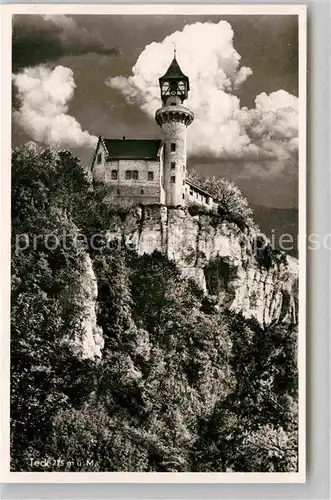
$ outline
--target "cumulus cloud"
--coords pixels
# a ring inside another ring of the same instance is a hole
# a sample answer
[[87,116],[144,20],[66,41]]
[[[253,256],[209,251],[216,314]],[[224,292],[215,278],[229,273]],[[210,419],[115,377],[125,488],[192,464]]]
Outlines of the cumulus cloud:
[[22,72],[13,75],[13,80],[18,92],[18,98],[20,102],[19,109],[13,113],[14,121],[26,131],[34,140],[54,146],[69,147],[76,147],[80,146],[93,147],[96,143],[97,138],[82,130],[81,126],[76,119],[68,114],[68,103],[73,96],[75,86],[73,72],[69,67],[57,66],[52,70],[44,66],[38,66],[31,68],[26,68]]
[[185,26],[183,30],[174,32],[159,43],[152,43],[145,47],[132,69],[132,75],[128,78],[120,76],[107,79],[106,84],[122,93],[126,100],[137,105],[147,114],[152,117],[160,104],[160,95],[158,79],[168,68],[175,43],[177,50],[177,58],[183,72],[189,76],[191,88],[187,104],[195,113],[195,119],[188,135],[188,149],[191,154],[212,156],[222,158],[274,159],[283,160],[296,153],[298,132],[298,99],[284,90],[280,90],[269,95],[262,93],[256,97],[253,110],[241,106],[240,101],[235,92],[253,72],[251,68],[240,65],[241,57],[235,49],[233,43],[234,34],[231,25],[224,20],[217,23],[197,23]]
[[93,32],[77,24],[76,20],[72,17],[64,15],[15,15],[13,19],[13,26],[12,49],[13,71],[16,72],[25,67],[37,65],[50,60],[55,60],[64,55],[76,55],[94,52],[99,54],[118,55],[120,50],[116,47],[108,47],[102,38],[99,33]]

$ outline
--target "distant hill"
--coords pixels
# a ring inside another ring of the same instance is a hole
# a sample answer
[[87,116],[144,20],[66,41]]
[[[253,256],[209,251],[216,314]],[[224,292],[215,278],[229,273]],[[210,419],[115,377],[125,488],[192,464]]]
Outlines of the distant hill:
[[[250,204],[254,212],[254,219],[259,225],[263,233],[275,243],[274,248],[282,250],[286,250],[291,255],[297,257],[298,255],[298,210],[294,208],[292,209],[282,209],[271,207],[267,207],[258,205]],[[288,234],[292,237],[293,245],[290,244],[290,239],[283,236],[283,240],[280,240],[280,236]],[[285,248],[280,248],[280,241],[283,241]],[[292,245],[293,249],[289,249]]]

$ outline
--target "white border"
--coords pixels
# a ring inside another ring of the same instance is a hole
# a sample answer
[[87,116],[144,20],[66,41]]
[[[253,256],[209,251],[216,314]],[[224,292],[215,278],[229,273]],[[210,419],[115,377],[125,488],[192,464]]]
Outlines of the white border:
[[[1,302],[3,309],[1,380],[2,387],[1,423],[3,450],[1,456],[1,478],[2,482],[21,483],[203,483],[306,483],[306,477],[306,93],[307,41],[306,14],[307,10],[305,5],[143,5],[71,5],[19,4],[17,5],[1,5],[1,74],[7,76],[1,80],[2,132],[1,149],[2,167],[1,171],[2,191],[3,236],[1,248],[1,275],[5,280],[7,293],[3,294]],[[298,15],[299,21],[299,263],[299,342],[298,357],[299,379],[299,471],[295,473],[155,473],[113,472],[10,472],[9,467],[9,358],[10,349],[9,342],[10,320],[9,316],[10,300],[10,276],[8,263],[10,262],[10,170],[11,135],[11,19],[13,14],[47,14],[112,14],[159,15],[163,14],[190,15],[222,14],[227,15]]]

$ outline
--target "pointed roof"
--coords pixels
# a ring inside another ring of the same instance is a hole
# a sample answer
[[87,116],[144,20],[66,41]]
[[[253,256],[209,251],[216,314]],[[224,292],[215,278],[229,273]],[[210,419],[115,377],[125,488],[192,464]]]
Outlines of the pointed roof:
[[189,89],[189,80],[187,76],[183,73],[177,61],[176,57],[175,55],[168,69],[165,74],[161,77],[159,79],[160,83],[161,83],[166,80],[184,80],[186,81],[188,86],[188,91]]

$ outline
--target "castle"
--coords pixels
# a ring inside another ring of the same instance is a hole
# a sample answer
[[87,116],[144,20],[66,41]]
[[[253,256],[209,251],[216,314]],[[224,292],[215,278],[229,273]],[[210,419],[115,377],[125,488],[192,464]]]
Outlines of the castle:
[[194,119],[194,113],[182,104],[188,98],[189,86],[189,78],[182,72],[175,55],[167,71],[159,80],[161,93],[162,105],[155,113],[155,119],[162,130],[162,138],[149,140],[131,139],[111,139],[100,136],[97,144],[92,163],[92,173],[94,183],[104,185],[107,189],[106,201],[112,201],[116,200],[130,204],[160,204],[169,207],[182,207],[194,204],[214,210],[218,207],[211,195],[187,180],[187,169],[186,165],[187,153],[187,128]]

